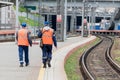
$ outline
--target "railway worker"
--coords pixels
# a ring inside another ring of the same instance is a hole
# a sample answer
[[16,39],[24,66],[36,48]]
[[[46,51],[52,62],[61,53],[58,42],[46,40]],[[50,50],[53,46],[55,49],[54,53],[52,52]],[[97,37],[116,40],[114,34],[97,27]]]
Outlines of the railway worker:
[[43,68],[46,68],[48,64],[48,67],[51,67],[51,62],[50,64],[52,57],[52,47],[53,43],[54,45],[57,49],[57,42],[55,34],[53,29],[49,27],[49,22],[47,21],[45,21],[44,24],[45,25],[41,30],[40,32],[39,30],[38,37],[42,39],[43,43],[43,47],[41,48],[42,50],[42,56]]
[[[22,60],[25,60],[25,64],[26,62],[25,66],[28,66],[29,64],[29,45],[32,46],[32,41],[30,37],[30,33],[26,28],[26,23],[22,23],[21,25],[22,27],[16,34],[16,38],[18,47],[19,57],[20,67],[23,67],[24,61]],[[25,59],[23,59],[23,55],[24,53],[24,57]]]

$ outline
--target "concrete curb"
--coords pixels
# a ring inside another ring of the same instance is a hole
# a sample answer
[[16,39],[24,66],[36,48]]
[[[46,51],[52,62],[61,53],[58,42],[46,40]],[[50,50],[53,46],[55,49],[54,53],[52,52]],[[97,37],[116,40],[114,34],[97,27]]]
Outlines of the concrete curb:
[[64,64],[67,57],[65,56],[68,56],[71,50],[74,50],[78,48],[78,47],[83,45],[91,41],[92,40],[96,39],[97,38],[93,36],[89,38],[79,38],[79,41],[75,43],[71,44],[59,49],[60,50],[56,50],[53,55],[52,62],[51,61],[52,67],[51,68],[47,68],[45,69],[43,74],[44,74],[43,78],[41,79],[37,79],[40,80],[67,80],[66,72],[65,72],[64,68]]
[[68,52],[69,53],[65,56],[64,63],[64,65],[67,59],[68,59],[71,54],[79,48],[84,46],[94,41],[95,41],[96,38],[84,44],[77,46]]

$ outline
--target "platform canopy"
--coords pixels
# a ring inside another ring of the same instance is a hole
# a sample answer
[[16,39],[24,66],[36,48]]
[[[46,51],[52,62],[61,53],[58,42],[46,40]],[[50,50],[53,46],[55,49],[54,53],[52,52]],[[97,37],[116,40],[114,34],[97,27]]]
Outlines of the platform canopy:
[[0,1],[0,8],[3,7],[12,5],[14,4],[10,2]]

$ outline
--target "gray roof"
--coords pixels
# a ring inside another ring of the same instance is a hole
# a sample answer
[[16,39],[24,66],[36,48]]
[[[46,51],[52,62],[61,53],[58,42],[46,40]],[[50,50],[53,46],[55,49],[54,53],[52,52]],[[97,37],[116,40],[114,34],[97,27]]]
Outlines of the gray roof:
[[9,6],[14,4],[10,2],[0,1],[0,7]]

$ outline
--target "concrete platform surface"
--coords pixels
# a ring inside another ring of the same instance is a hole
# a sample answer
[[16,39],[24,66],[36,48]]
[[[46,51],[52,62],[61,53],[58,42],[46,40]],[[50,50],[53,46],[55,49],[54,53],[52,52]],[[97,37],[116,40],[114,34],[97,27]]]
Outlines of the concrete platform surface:
[[[45,69],[41,67],[40,72],[38,79],[39,80],[67,80],[67,78],[66,74],[64,70],[64,61],[66,56],[69,52],[71,50],[76,47],[84,44],[90,41],[95,39],[97,37],[94,36],[92,36],[88,38],[79,37],[69,38],[64,42],[60,42],[58,43],[59,49],[58,47],[56,51],[54,48],[53,54],[52,63],[51,61],[52,67],[49,68],[49,67]],[[64,46],[59,46],[62,45]]]
[[[67,80],[67,78],[64,69],[64,59],[68,52],[73,48],[79,45],[81,45],[87,42],[96,38],[95,36],[92,36],[87,38],[79,37],[74,37],[68,38],[63,42],[58,42],[58,48],[53,47],[53,56],[51,64],[52,64],[52,67],[50,68],[43,69],[42,66],[42,61],[41,54],[42,56],[41,49],[40,50],[39,45],[34,45],[31,47],[29,47],[29,53],[30,65],[27,67],[19,67],[18,52],[18,48],[15,42],[10,42],[0,43],[0,80]],[[38,42],[37,39],[36,42]]]

